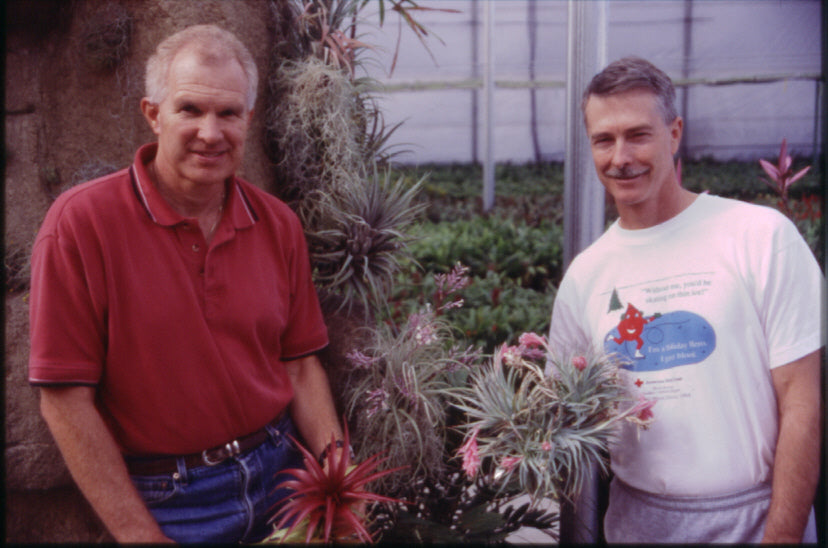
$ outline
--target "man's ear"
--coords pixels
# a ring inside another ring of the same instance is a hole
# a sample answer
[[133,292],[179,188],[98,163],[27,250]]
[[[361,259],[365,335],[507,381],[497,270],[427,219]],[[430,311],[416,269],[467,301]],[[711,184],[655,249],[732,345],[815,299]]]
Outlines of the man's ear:
[[140,108],[152,131],[157,135],[160,133],[159,109],[159,105],[152,102],[146,97],[141,99]]
[[683,133],[683,119],[678,115],[669,126],[671,138],[671,151],[674,156],[678,151],[681,140]]

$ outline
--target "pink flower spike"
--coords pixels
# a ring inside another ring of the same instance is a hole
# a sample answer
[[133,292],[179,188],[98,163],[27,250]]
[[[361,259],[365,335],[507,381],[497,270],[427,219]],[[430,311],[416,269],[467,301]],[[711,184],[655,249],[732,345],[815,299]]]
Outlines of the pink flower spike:
[[582,356],[577,356],[572,359],[572,363],[575,368],[579,371],[584,371],[588,364],[586,358]]
[[520,336],[519,341],[519,345],[529,347],[540,346],[546,346],[546,342],[545,338],[533,332],[525,332]]
[[480,466],[481,461],[479,455],[479,451],[477,441],[477,437],[479,428],[475,428],[472,432],[470,436],[458,450],[458,454],[462,455],[463,462],[462,467],[469,478],[474,478]]
[[550,451],[552,450],[552,446],[550,442],[547,440],[542,443],[541,448],[545,451]]
[[377,359],[370,357],[358,350],[352,350],[344,356],[358,369],[370,369]]
[[639,396],[639,402],[628,411],[626,419],[631,422],[637,424],[645,429],[655,420],[655,416],[651,408],[657,403],[657,400],[648,400],[642,396]]
[[518,464],[522,461],[522,456],[507,456],[503,457],[500,463],[501,467],[506,471],[510,471]]

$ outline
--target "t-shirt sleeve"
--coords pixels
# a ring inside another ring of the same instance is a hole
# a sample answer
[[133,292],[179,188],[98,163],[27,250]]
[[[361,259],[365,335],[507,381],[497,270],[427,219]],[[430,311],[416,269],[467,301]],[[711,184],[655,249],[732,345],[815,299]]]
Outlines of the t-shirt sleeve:
[[291,284],[290,315],[287,329],[283,332],[281,341],[282,359],[286,361],[303,357],[323,349],[328,345],[328,337],[327,330],[319,303],[315,286],[312,279],[310,261],[307,246],[301,226],[297,219],[294,225],[293,238],[293,258],[291,264]]
[[94,253],[94,242],[84,251],[77,244],[77,234],[72,227],[64,226],[59,231],[55,220],[48,215],[33,247],[30,301],[30,333],[31,347],[29,363],[29,381],[33,384],[97,384],[101,376],[105,352],[105,304],[99,291],[103,272],[99,254]]
[[775,368],[792,362],[820,348],[825,343],[821,325],[825,287],[825,279],[813,254],[793,224],[784,218],[780,227],[773,233],[772,241],[764,243],[773,250],[759,267],[756,288],[761,317],[768,343],[770,367]]
[[564,276],[554,300],[548,340],[551,353],[559,358],[577,354],[584,354],[589,352],[591,343],[584,326],[583,308],[585,304],[578,302],[578,297],[571,271]]

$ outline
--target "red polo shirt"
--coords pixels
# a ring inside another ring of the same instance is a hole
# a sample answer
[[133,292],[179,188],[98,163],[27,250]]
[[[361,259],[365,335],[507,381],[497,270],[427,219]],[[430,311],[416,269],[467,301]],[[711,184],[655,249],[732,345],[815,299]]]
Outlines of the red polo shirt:
[[151,182],[144,167],[155,156],[155,143],[139,148],[132,167],[78,186],[60,196],[50,209],[36,239],[32,258],[30,383],[37,385],[97,385],[98,407],[123,451],[130,454],[188,454],[212,447],[257,430],[286,408],[293,393],[282,362],[314,353],[329,343],[313,282],[301,222],[283,202],[239,178],[229,182],[225,211],[209,246],[195,220],[182,217],[168,205]]

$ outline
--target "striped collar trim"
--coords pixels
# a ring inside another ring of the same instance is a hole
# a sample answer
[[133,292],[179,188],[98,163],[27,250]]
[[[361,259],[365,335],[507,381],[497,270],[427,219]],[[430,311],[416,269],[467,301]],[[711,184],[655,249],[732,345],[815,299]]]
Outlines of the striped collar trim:
[[[157,148],[157,143],[151,143],[141,147],[136,153],[134,162],[129,169],[136,197],[139,201],[152,221],[163,226],[173,226],[187,221],[187,219],[175,211],[160,194],[152,182],[147,170],[147,165],[155,156]],[[228,191],[226,209],[232,220],[234,227],[239,229],[251,226],[257,222],[259,218],[254,209],[238,178],[234,177],[228,184],[232,186]]]

